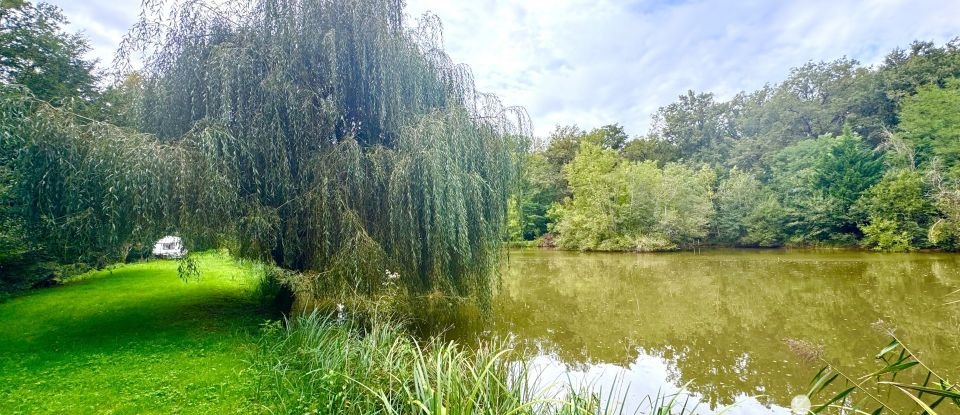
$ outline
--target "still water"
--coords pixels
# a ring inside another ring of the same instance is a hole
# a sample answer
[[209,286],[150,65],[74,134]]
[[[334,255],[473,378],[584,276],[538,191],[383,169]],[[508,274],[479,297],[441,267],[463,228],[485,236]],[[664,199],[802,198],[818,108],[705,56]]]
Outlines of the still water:
[[511,250],[495,300],[492,320],[482,324],[475,319],[450,317],[445,335],[467,343],[486,337],[510,338],[534,356],[531,362],[542,374],[540,378],[587,383],[606,392],[615,384],[627,387],[625,407],[636,408],[645,395],[677,391],[684,384],[703,414],[736,404],[727,414],[787,413],[791,397],[805,393],[819,365],[804,363],[785,346],[784,338],[804,339],[824,346],[825,357],[855,374],[865,374],[878,367],[872,356],[890,340],[871,326],[880,319],[898,328],[896,333],[927,363],[952,379],[960,377],[960,304],[948,305],[948,294],[960,287],[960,254],[889,254],[843,251],[772,250],[721,250],[696,253],[628,254],[581,253],[546,250]]

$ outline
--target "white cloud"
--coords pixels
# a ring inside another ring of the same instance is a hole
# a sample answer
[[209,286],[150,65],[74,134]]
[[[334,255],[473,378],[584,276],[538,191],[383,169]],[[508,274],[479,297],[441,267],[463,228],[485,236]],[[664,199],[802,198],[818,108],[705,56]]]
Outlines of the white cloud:
[[938,0],[818,1],[632,1],[505,1],[451,2],[439,0],[411,0],[408,7],[412,15],[430,9],[444,20],[448,50],[453,59],[473,65],[479,89],[498,93],[507,102],[527,106],[539,134],[547,133],[554,124],[576,123],[587,128],[620,121],[635,135],[647,130],[651,114],[689,89],[712,91],[724,98],[783,79],[791,68],[812,60],[832,60],[846,55],[868,64],[878,63],[894,46],[906,47],[912,40],[932,40],[942,43],[960,34],[960,23],[950,17],[960,15],[960,2],[943,2]]
[[99,60],[102,66],[112,63],[114,53],[127,30],[137,19],[139,12],[139,1],[129,0],[45,0],[62,8],[70,23],[66,30],[83,32],[89,39],[93,48],[93,57]]
[[[912,40],[932,40],[940,44],[960,34],[960,2],[933,0],[814,0],[729,2],[721,0],[574,0],[558,1],[536,0],[476,0],[472,1],[408,0],[408,15],[417,16],[430,9],[443,20],[447,50],[454,60],[472,66],[480,90],[498,94],[506,104],[524,105],[530,113],[538,134],[546,134],[554,124],[578,124],[585,129],[619,121],[634,135],[646,132],[652,113],[689,89],[715,92],[722,98],[784,79],[790,69],[811,60],[830,60],[845,56],[875,65],[894,47],[906,47]],[[136,19],[138,2],[92,0],[83,2],[56,0],[73,22],[71,30],[84,29],[92,39],[98,58],[107,63],[126,29]]]

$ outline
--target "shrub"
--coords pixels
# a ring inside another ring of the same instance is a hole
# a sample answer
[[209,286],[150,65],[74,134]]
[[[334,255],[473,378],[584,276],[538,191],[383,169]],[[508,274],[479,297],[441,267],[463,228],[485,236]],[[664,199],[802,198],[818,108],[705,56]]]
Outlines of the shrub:
[[859,225],[864,234],[863,245],[881,250],[904,251],[927,245],[927,229],[930,219],[935,213],[935,208],[926,196],[928,190],[921,175],[913,171],[890,172],[878,183],[866,191],[857,204],[857,208],[863,211],[867,218],[868,223]]

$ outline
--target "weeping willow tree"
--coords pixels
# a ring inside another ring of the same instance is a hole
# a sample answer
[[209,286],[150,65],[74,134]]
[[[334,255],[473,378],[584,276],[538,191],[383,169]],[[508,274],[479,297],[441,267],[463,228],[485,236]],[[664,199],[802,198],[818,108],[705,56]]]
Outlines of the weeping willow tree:
[[415,25],[406,24],[403,0],[272,0],[219,2],[215,5],[194,1],[167,2],[146,0],[141,16],[122,44],[119,62],[142,61],[129,93],[134,95],[135,130],[84,119],[8,90],[2,104],[4,136],[18,140],[18,190],[34,234],[62,257],[118,256],[167,232],[178,232],[193,244],[227,246],[243,257],[263,259],[302,273],[311,287],[374,292],[387,269],[398,272],[406,286],[416,292],[432,292],[490,300],[490,278],[496,264],[521,137],[529,135],[529,122],[522,108],[504,108],[495,96],[477,92],[468,66],[453,64],[443,50],[440,20],[427,14]]

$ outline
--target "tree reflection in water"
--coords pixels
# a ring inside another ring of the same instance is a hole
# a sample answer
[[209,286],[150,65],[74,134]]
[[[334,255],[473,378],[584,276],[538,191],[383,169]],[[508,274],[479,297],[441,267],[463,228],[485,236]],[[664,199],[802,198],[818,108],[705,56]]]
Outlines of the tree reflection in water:
[[630,384],[630,396],[639,399],[661,387],[675,388],[690,381],[688,389],[702,399],[704,408],[715,409],[746,399],[733,413],[770,412],[766,407],[787,406],[794,395],[803,394],[816,368],[803,364],[790,353],[782,340],[788,336],[823,344],[828,358],[854,373],[865,373],[876,367],[871,356],[888,340],[870,326],[881,318],[898,327],[900,336],[931,364],[947,373],[960,372],[960,362],[947,360],[960,344],[960,307],[932,312],[929,306],[960,285],[960,263],[956,256],[944,254],[883,254],[843,251],[790,251],[722,250],[699,253],[645,254],[608,254],[526,250],[511,251],[495,301],[492,319],[483,324],[474,312],[439,310],[430,326],[468,344],[478,337],[510,337],[537,357],[533,362],[552,373],[591,378],[598,385],[608,384],[619,375]]

